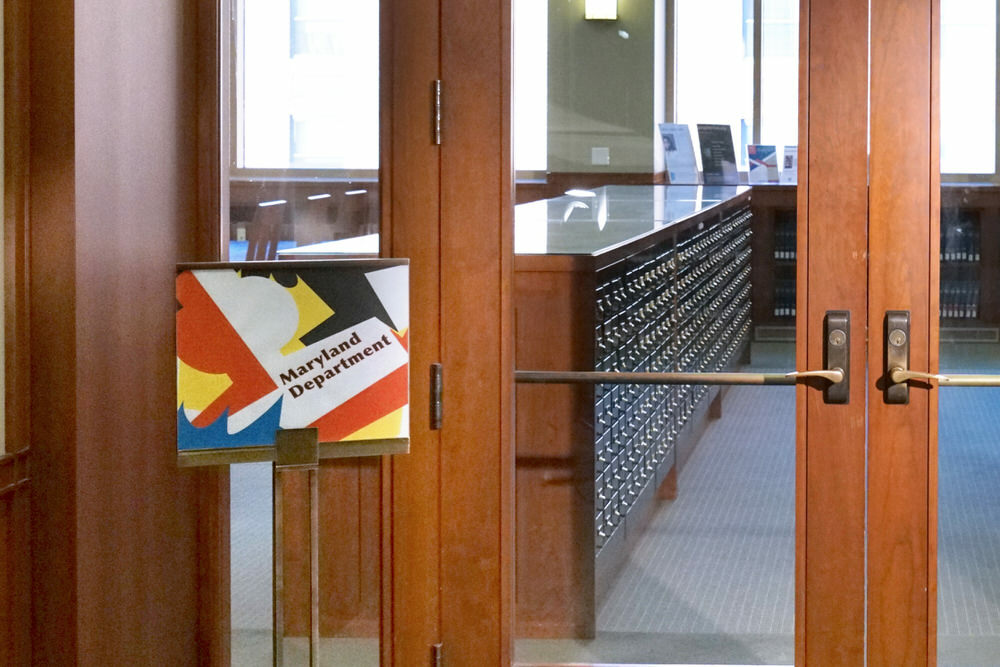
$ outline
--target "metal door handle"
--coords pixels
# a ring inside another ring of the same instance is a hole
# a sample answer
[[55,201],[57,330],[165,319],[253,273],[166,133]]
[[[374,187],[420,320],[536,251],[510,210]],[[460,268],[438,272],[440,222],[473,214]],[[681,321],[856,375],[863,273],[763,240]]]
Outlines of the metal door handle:
[[713,372],[639,372],[555,371],[515,370],[515,382],[527,384],[610,384],[717,385],[794,385],[798,379],[820,378],[836,384],[844,380],[845,373],[841,368],[827,370],[795,371],[784,373]]
[[910,311],[887,311],[884,324],[885,338],[885,376],[887,380],[884,384],[885,402],[891,404],[908,404],[908,381],[913,380],[935,381],[942,386],[960,386],[969,387],[1000,386],[1000,375],[957,374],[953,375],[935,374],[909,370],[910,318]]
[[829,382],[823,389],[825,403],[846,404],[849,400],[850,336],[850,316],[848,311],[827,311],[824,321],[824,360],[825,369],[779,373],[715,372],[645,372],[555,371],[515,370],[515,381],[519,383],[590,384],[652,384],[675,385],[794,385],[797,381],[818,378]]
[[804,378],[822,378],[834,384],[838,384],[844,380],[845,373],[842,368],[836,367],[836,368],[825,370],[795,371],[787,373],[786,377],[795,379]]
[[900,384],[912,380],[933,380],[944,386],[963,386],[967,387],[978,386],[1000,386],[1000,375],[976,374],[960,374],[952,375],[927,373],[908,370],[898,367],[893,367],[888,374],[894,384]]

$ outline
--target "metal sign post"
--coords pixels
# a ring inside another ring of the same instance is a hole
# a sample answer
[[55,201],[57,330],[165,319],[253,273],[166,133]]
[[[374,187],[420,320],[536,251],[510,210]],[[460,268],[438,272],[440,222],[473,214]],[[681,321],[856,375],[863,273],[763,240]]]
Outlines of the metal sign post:
[[319,509],[318,486],[319,451],[318,430],[313,428],[278,430],[275,444],[276,454],[273,467],[273,664],[277,667],[283,665],[284,643],[284,611],[283,510],[283,475],[288,472],[307,471],[309,480],[310,546],[310,637],[309,647],[310,667],[317,667],[319,648]]

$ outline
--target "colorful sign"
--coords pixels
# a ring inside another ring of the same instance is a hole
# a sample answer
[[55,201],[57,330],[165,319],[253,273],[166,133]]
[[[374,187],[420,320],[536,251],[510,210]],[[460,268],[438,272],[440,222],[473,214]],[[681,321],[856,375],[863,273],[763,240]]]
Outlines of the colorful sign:
[[179,309],[176,318],[178,451],[213,450],[274,445],[277,430],[317,427],[320,443],[408,438],[408,266],[406,260],[335,260],[319,262],[286,262],[181,266],[175,283]]

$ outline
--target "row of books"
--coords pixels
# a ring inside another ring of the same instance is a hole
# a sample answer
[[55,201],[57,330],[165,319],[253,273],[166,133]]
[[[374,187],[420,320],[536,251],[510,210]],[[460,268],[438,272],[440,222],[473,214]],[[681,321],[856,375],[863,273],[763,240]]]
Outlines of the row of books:
[[940,291],[940,317],[950,319],[977,319],[979,315],[980,287],[979,281],[967,280],[965,281],[942,281]]
[[[941,283],[940,306],[940,317],[950,319],[979,319],[980,285],[978,281],[949,281]],[[775,288],[774,317],[794,317],[796,313],[796,291],[794,281],[777,281]]]
[[776,225],[774,229],[774,258],[780,260],[796,260],[796,231],[794,226],[788,225]]
[[775,286],[774,317],[794,317],[796,314],[796,286],[794,280],[777,280]]
[[978,224],[966,223],[958,223],[960,224],[942,225],[940,257],[942,262],[980,262],[980,232]]

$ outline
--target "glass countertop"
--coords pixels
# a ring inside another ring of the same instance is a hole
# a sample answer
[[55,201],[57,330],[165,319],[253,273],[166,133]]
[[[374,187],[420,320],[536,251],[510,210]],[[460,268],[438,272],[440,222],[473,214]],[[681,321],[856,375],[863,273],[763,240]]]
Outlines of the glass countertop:
[[529,255],[552,254],[591,254],[616,246],[704,211],[750,190],[749,186],[650,185],[646,186],[605,186],[585,191],[574,191],[558,197],[517,205],[515,209],[515,253]]

